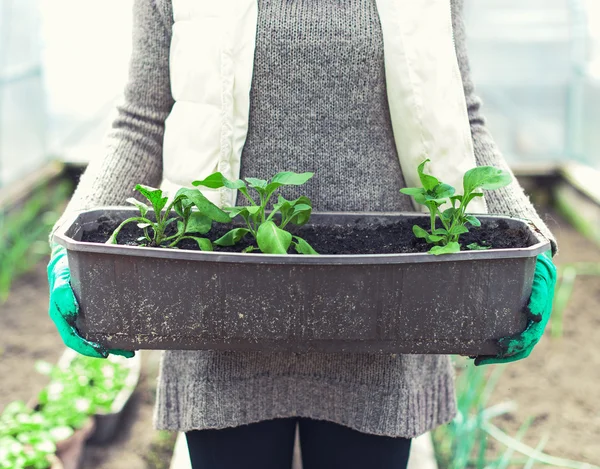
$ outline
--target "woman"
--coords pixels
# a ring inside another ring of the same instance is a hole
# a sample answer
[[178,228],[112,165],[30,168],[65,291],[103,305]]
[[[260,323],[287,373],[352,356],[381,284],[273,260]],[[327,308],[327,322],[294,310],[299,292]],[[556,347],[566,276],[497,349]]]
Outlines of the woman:
[[[421,2],[402,0],[232,0],[217,2],[187,0],[136,0],[133,55],[125,99],[110,133],[108,150],[104,158],[90,163],[66,212],[102,205],[122,204],[138,183],[171,189],[201,178],[218,169],[233,177],[268,177],[283,170],[316,172],[313,181],[300,189],[320,211],[412,211],[411,200],[398,192],[416,177],[412,163],[424,157],[420,141],[427,143],[441,177],[455,179],[473,164],[507,168],[484,124],[469,73],[462,16],[462,0],[429,0]],[[405,468],[412,438],[452,419],[456,412],[452,370],[449,357],[406,355],[251,353],[205,351],[168,351],[163,354],[155,419],[157,428],[186,431],[193,467],[216,469],[239,467],[289,468],[295,428],[299,424],[305,468]],[[63,250],[56,250],[50,268],[51,314],[67,344],[86,355],[105,356],[107,351],[80,338],[72,325],[77,309],[68,285],[68,269]],[[486,195],[489,212],[523,217],[544,225],[517,183]],[[526,357],[536,339],[525,348],[515,347],[498,361]],[[411,75],[416,70],[432,70],[427,76]],[[223,125],[222,116],[228,108],[232,117]],[[221,193],[218,203],[234,202]],[[461,126],[465,126],[469,138],[461,139]],[[217,72],[206,72],[217,63]],[[445,143],[439,135],[450,135]]]

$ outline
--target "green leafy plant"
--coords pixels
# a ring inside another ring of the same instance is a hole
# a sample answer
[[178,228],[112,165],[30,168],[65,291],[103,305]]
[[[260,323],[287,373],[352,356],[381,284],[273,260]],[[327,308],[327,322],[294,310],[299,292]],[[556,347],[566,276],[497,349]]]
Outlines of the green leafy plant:
[[108,360],[97,360],[78,355],[65,367],[55,366],[43,361],[37,361],[35,370],[50,377],[50,383],[38,394],[38,402],[42,412],[56,422],[76,428],[80,427],[88,415],[92,415],[100,411],[109,411],[117,395],[125,385],[125,381],[129,370],[119,363]]
[[[275,175],[270,181],[253,178],[232,181],[228,179],[221,173],[217,172],[200,181],[193,182],[193,186],[201,186],[214,189],[226,188],[240,191],[252,205],[223,208],[233,217],[240,216],[245,222],[246,227],[233,229],[213,243],[220,246],[234,246],[245,236],[249,234],[255,239],[258,247],[250,246],[243,251],[250,252],[257,249],[264,253],[273,254],[286,254],[291,245],[300,254],[314,255],[318,254],[305,240],[285,230],[288,224],[300,226],[305,224],[309,221],[312,211],[312,202],[305,196],[292,201],[287,201],[280,194],[271,212],[267,214],[267,209],[271,200],[280,187],[292,185],[296,186],[303,185],[314,175],[309,172],[299,174],[292,172],[281,172]],[[249,193],[249,188],[253,189],[259,197],[256,201]],[[275,222],[279,218],[279,225]]]
[[108,360],[97,360],[77,355],[66,367],[54,366],[46,362],[40,361],[36,363],[37,371],[50,377],[50,383],[39,393],[35,410],[29,407],[24,402],[16,401],[8,405],[0,417],[0,469],[48,469],[51,465],[49,456],[56,452],[56,443],[70,437],[76,429],[81,428],[89,417],[99,411],[109,411],[115,398],[125,385],[128,369],[119,363]]
[[[134,189],[145,197],[150,205],[139,201],[133,197],[126,200],[136,206],[141,215],[129,218],[121,223],[114,231],[106,243],[111,244],[117,244],[117,237],[124,226],[130,223],[136,223],[143,231],[143,236],[137,239],[141,246],[175,248],[180,241],[187,239],[194,240],[202,251],[212,251],[212,245],[209,239],[197,236],[199,234],[205,234],[211,229],[213,220],[218,222],[225,223],[231,221],[230,216],[211,202],[197,190],[183,188],[178,191],[172,201],[163,195],[162,190],[138,184]],[[169,234],[168,229],[175,223],[176,229],[174,234]],[[154,216],[148,216],[152,210]],[[176,212],[173,217],[172,211]]]
[[504,371],[504,366],[497,367],[490,373],[484,368],[475,366],[466,359],[458,358],[455,362],[457,370],[456,384],[457,406],[457,415],[451,422],[435,429],[432,433],[437,462],[441,469],[489,469],[530,468],[536,465],[542,465],[559,468],[582,469],[600,469],[598,466],[543,454],[543,447],[547,441],[545,436],[535,449],[522,442],[534,419],[530,417],[525,419],[514,437],[505,433],[492,423],[497,418],[515,411],[517,404],[511,401],[489,405],[491,399]]
[[25,200],[15,205],[0,207],[0,305],[8,298],[13,281],[21,275],[31,270],[43,259],[49,254],[48,234],[57,220],[62,209],[66,205],[71,189],[71,183],[64,181],[54,184],[44,184],[35,189]]
[[[435,255],[447,254],[459,252],[461,248],[459,241],[461,235],[469,232],[468,226],[478,227],[482,225],[477,218],[467,212],[467,207],[472,200],[478,197],[483,197],[481,190],[494,190],[509,185],[512,179],[508,172],[491,166],[483,166],[474,168],[466,172],[463,177],[463,195],[455,195],[455,188],[424,172],[425,165],[431,160],[427,159],[419,165],[418,172],[422,187],[401,189],[402,193],[413,197],[416,202],[427,207],[430,213],[430,230],[428,231],[417,225],[413,226],[413,232],[416,237],[434,245],[429,252]],[[489,249],[489,246],[482,246],[475,244],[470,244],[468,249]],[[450,204],[450,208],[440,209],[444,204]],[[442,222],[440,228],[435,224],[438,219]]]
[[56,443],[70,437],[73,433],[73,429],[67,426],[56,425],[43,414],[28,408],[24,402],[16,401],[8,404],[0,417],[0,469],[48,469],[51,465],[50,456],[56,452]]

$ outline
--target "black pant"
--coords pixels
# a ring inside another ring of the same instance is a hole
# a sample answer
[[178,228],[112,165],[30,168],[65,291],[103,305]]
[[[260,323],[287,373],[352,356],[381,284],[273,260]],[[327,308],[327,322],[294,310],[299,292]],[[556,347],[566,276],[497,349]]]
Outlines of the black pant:
[[193,431],[186,434],[193,469],[291,469],[296,425],[299,424],[303,469],[405,469],[408,461],[411,439],[395,438],[365,434],[343,426],[328,422],[301,418],[272,420],[228,429]]

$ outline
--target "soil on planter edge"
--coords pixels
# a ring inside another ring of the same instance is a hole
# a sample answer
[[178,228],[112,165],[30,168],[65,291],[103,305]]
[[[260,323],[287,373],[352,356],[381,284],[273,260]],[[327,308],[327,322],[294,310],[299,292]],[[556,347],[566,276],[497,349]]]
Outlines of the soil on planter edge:
[[[377,254],[418,253],[427,252],[431,246],[414,236],[412,229],[415,221],[408,219],[399,219],[389,223],[375,225],[360,221],[356,223],[342,225],[310,224],[300,227],[288,225],[290,232],[305,239],[318,253],[331,255],[352,254]],[[511,229],[504,220],[493,221],[489,220],[482,220],[482,227],[470,227],[470,232],[461,236],[460,241],[463,248],[473,243],[498,249],[527,247],[533,244],[528,232],[524,229]],[[100,243],[105,243],[119,223],[104,217],[98,220],[100,224],[96,230],[83,232],[82,241]],[[138,245],[137,239],[143,235],[142,230],[134,223],[130,223],[120,231],[117,243],[125,245]],[[207,234],[202,236],[214,241],[234,227],[241,227],[242,225],[226,225],[214,224],[212,230]],[[215,251],[228,252],[240,252],[245,248],[253,244],[251,236],[247,235],[235,247],[223,247],[215,246]],[[181,249],[199,250],[197,244],[190,240],[184,240],[177,245]],[[174,234],[174,224],[171,224],[168,234]],[[427,224],[418,223],[424,228],[428,228]],[[291,247],[289,253],[294,252]]]

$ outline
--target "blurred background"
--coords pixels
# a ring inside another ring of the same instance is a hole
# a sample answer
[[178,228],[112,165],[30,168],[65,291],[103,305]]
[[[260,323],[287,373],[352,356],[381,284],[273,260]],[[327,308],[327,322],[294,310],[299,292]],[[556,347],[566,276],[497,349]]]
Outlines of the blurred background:
[[[557,259],[561,277],[550,332],[529,360],[493,371],[476,369],[458,359],[460,417],[434,434],[435,454],[440,468],[531,467],[539,465],[576,468],[600,465],[600,352],[600,249],[600,27],[600,0],[466,0],[466,15],[472,71],[492,133],[523,184],[557,236],[562,253]],[[48,253],[46,237],[87,161],[103,153],[103,139],[126,78],[130,52],[131,0],[0,0],[0,413],[16,400],[30,401],[32,390],[46,386],[49,373],[31,373],[39,358],[55,363],[64,350],[46,314],[47,291],[43,272]],[[145,353],[141,373],[132,390],[132,403],[126,407],[124,421],[108,446],[87,445],[83,453],[83,467],[124,468],[169,467],[175,436],[151,430],[151,413],[158,356]],[[0,469],[2,465],[2,427],[0,419]]]

